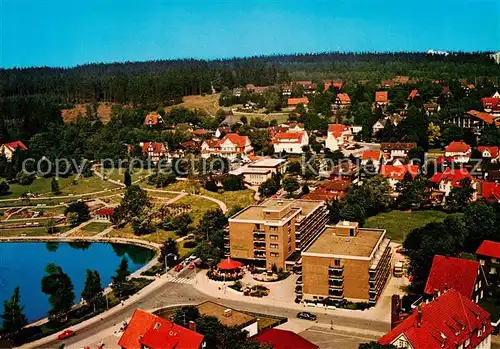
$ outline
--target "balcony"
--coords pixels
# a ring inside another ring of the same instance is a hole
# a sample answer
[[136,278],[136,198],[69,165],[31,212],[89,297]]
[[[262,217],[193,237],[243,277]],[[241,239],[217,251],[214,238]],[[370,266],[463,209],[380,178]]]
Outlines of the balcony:
[[266,250],[266,246],[264,245],[258,245],[254,244],[254,251],[264,251]]
[[344,278],[344,276],[342,275],[329,275],[328,278],[329,282],[339,281],[343,282]]
[[329,293],[329,297],[335,299],[344,299],[343,290],[331,290],[330,288]]
[[302,295],[303,293],[302,286],[297,286],[295,289],[295,293],[299,295]]
[[343,283],[339,284],[329,284],[329,290],[336,290],[343,291],[344,287]]
[[265,253],[261,254],[263,253],[255,253],[254,256],[255,259],[261,259],[265,260],[266,258],[266,257]]
[[303,283],[302,276],[301,276],[297,279],[296,284],[297,285],[302,285]]

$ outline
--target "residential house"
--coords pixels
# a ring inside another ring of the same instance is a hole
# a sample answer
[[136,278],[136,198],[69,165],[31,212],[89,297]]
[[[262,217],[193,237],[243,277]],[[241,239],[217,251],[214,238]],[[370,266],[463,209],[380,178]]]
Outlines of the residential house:
[[394,79],[396,85],[403,85],[408,84],[410,80],[409,76],[401,76],[397,75]]
[[231,127],[218,127],[215,132],[215,134],[214,134],[217,139],[219,139],[224,135],[230,133],[231,133],[232,130]]
[[471,110],[463,115],[455,116],[448,121],[452,123],[461,128],[471,129],[476,132],[480,132],[486,125],[500,126],[500,117],[495,116],[484,112],[480,112],[475,110]]
[[416,308],[410,315],[388,333],[379,339],[379,343],[383,345],[391,344],[398,348],[425,349],[435,348],[450,349],[465,349],[472,348],[491,349],[491,336],[493,329],[489,313],[454,289],[448,289],[433,300]]
[[376,91],[375,98],[375,103],[376,107],[382,107],[386,106],[389,102],[388,93],[387,91]]
[[481,154],[483,159],[488,160],[493,163],[497,162],[499,158],[499,147],[497,146],[478,146],[478,150]]
[[381,151],[371,150],[365,150],[361,155],[361,164],[363,167],[367,165],[370,161],[372,163],[376,171],[378,172],[379,170],[382,159],[387,159]]
[[288,98],[288,102],[287,103],[288,107],[296,107],[300,104],[307,106],[309,102],[308,98],[306,97],[299,97],[297,98]]
[[226,115],[224,120],[220,123],[220,126],[223,126],[232,127],[238,124],[242,124],[240,120],[235,116],[231,113]]
[[281,89],[283,97],[284,96],[290,96],[292,91],[292,86],[287,84],[283,84],[285,85],[281,85]]
[[493,203],[500,203],[500,183],[498,182],[491,182],[483,181],[481,184],[481,196],[487,201]]
[[337,179],[335,180],[327,180],[320,183],[314,190],[309,193],[302,196],[301,199],[306,200],[322,200],[324,201],[337,200],[345,196],[347,190],[352,183],[352,182],[348,180]]
[[359,181],[359,175],[360,169],[358,165],[354,162],[350,161],[341,161],[339,165],[333,167],[329,179],[332,180],[346,180],[355,184]]
[[380,168],[380,175],[385,178],[387,178],[390,185],[393,191],[397,192],[397,184],[404,180],[407,175],[412,177],[408,177],[413,179],[418,175],[419,171],[419,165],[382,165]]
[[326,91],[330,89],[330,87],[332,87],[336,90],[339,91],[341,90],[343,86],[343,82],[340,80],[323,80],[324,86],[324,90]]
[[387,142],[385,143],[381,143],[381,150],[384,154],[388,154],[390,158],[390,159],[401,158],[407,158],[408,156],[409,151],[417,147],[417,143],[402,143],[398,142],[394,143]]
[[303,123],[293,122],[286,122],[288,123],[283,123],[279,125],[285,132],[301,132],[305,130],[304,128],[304,124]]
[[394,80],[393,79],[390,79],[386,80],[381,80],[381,87],[386,89],[393,88],[396,84]]
[[483,110],[487,113],[491,114],[495,116],[500,116],[500,95],[497,91],[492,97],[485,97],[481,99]]
[[447,99],[452,97],[452,93],[450,88],[448,87],[450,86],[443,86],[442,89],[441,93],[441,97],[443,97]]
[[319,347],[297,334],[291,331],[274,328],[268,328],[257,335],[251,338],[252,341],[258,342],[267,347],[275,349],[318,349]]
[[469,145],[462,141],[452,141],[449,145],[445,147],[445,157],[452,158],[455,163],[461,164],[468,163],[470,159],[472,153],[472,149]]
[[144,121],[144,125],[153,126],[163,125],[164,121],[161,115],[156,112],[153,112],[146,115]]
[[386,238],[386,231],[381,229],[369,229],[359,228],[359,223],[343,221],[333,226],[327,226],[301,254],[302,262],[302,287],[296,287],[297,294],[302,296],[305,301],[319,301],[329,299],[346,300],[376,304],[390,274],[391,266],[391,256],[390,239]]
[[21,141],[14,141],[12,142],[5,143],[1,145],[0,146],[0,154],[4,156],[8,161],[12,160],[12,157],[16,150],[26,151],[29,148]]
[[104,208],[96,211],[93,215],[95,220],[111,222],[114,214],[115,213],[113,208]]
[[348,126],[340,124],[330,124],[328,128],[326,141],[325,142],[325,147],[332,151],[332,152],[343,148],[348,143],[352,141],[353,137],[350,129]]
[[384,129],[387,122],[387,119],[381,119],[377,121],[376,121],[372,127],[372,134],[375,135],[379,132]]
[[274,266],[284,269],[288,266],[293,266],[294,261],[287,261],[296,251],[300,251],[316,236],[323,230],[328,219],[328,210],[325,201],[301,200],[269,199],[260,204],[249,206],[229,218],[229,223],[225,237],[226,254],[235,259],[251,261],[256,264],[269,270]]
[[295,85],[299,85],[303,87],[305,95],[306,94],[314,93],[317,87],[317,84],[312,82],[313,81],[298,81],[294,82]]
[[230,133],[225,135],[222,139],[214,141],[215,140],[206,140],[202,143],[201,148],[201,156],[206,159],[212,155],[223,157],[231,160],[235,160],[236,158],[244,156],[250,153],[253,149],[251,142],[248,136],[241,136],[235,133]]
[[450,193],[453,188],[458,188],[462,187],[461,181],[468,178],[471,182],[471,186],[475,191],[472,198],[472,201],[475,201],[477,197],[476,190],[477,192],[477,180],[471,176],[467,169],[463,168],[458,169],[452,168],[448,168],[443,172],[437,172],[430,178],[430,182],[435,186],[435,188],[442,196],[447,197]]
[[197,349],[205,347],[204,336],[195,331],[196,325],[192,320],[189,324],[190,329],[185,328],[165,319],[144,311],[140,309],[136,309],[129,322],[118,343],[118,346],[123,349],[142,349],[146,348],[151,349],[177,348],[190,349]]
[[414,101],[416,97],[417,98],[421,96],[420,95],[418,89],[413,89],[410,93],[408,97],[409,102],[410,101]]
[[255,94],[262,95],[266,89],[270,88],[270,86],[255,86],[253,93]]
[[286,171],[286,166],[287,160],[285,159],[264,158],[249,164],[240,167],[236,169],[229,172],[230,174],[237,175],[243,175],[244,182],[251,184],[249,185],[257,186],[261,184],[274,175],[278,174],[283,175]]
[[362,131],[362,126],[358,125],[351,125],[350,127],[349,125],[352,134],[355,135]]
[[221,324],[227,327],[235,327],[242,331],[246,331],[248,338],[257,335],[258,331],[258,327],[257,318],[253,316],[224,306],[210,301],[206,301],[196,306],[198,309],[201,316],[206,317],[214,317],[218,319]]
[[142,149],[142,153],[153,161],[153,163],[157,163],[159,162],[161,158],[165,158],[168,154],[168,150],[165,144],[164,143],[152,142],[140,142],[139,145]]
[[430,116],[437,112],[441,111],[439,110],[441,109],[439,104],[435,103],[430,103],[428,104],[424,104],[424,110],[428,116]]
[[335,105],[340,108],[344,108],[350,105],[351,104],[351,100],[350,96],[346,93],[338,93],[336,97]]
[[249,93],[253,93],[255,89],[256,88],[254,84],[248,83],[250,84],[246,84],[245,87],[245,88]]
[[478,261],[445,256],[441,255],[435,255],[433,261],[424,291],[429,300],[439,294],[444,292],[451,287],[460,293],[468,299],[478,304],[487,292],[487,281],[482,268]]
[[498,288],[500,279],[498,275],[500,274],[500,242],[496,242],[488,240],[484,240],[479,247],[476,252],[476,256],[484,271],[489,282],[492,287]]
[[271,142],[273,144],[275,153],[281,153],[283,152],[295,154],[299,154],[303,153],[302,147],[309,144],[309,140],[308,135],[306,131],[300,132],[280,132],[274,135]]

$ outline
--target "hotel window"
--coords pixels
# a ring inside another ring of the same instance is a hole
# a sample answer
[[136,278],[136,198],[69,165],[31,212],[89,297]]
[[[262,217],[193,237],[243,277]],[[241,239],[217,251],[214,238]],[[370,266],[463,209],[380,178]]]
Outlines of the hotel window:
[[275,249],[279,248],[278,247],[278,244],[270,244],[270,248]]
[[482,334],[482,329],[478,329],[477,333],[477,337],[481,337],[483,333]]
[[273,252],[271,252],[270,255],[272,257],[278,257],[279,255],[279,253]]
[[278,240],[278,235],[270,235],[270,240]]

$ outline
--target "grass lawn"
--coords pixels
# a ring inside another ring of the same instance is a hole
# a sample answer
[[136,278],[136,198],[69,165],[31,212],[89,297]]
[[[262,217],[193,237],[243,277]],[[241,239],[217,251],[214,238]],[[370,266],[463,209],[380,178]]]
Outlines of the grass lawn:
[[[22,236],[48,236],[47,231],[46,233],[46,228],[42,226],[43,227],[24,228],[4,229],[0,229],[0,237],[16,237],[21,236],[22,234],[26,234]],[[71,228],[69,227],[58,227],[58,233],[63,233],[69,230]]]
[[[59,195],[69,195],[71,194],[76,195],[117,188],[118,186],[94,176],[86,178],[81,177],[74,183],[75,175],[67,178],[59,178],[58,183],[62,193]],[[21,185],[16,183],[10,184],[10,188],[11,194],[0,197],[3,199],[19,198],[23,193],[28,192],[35,194],[39,194],[43,196],[52,196],[51,185],[52,178],[39,177],[35,179],[33,183],[29,185]]]
[[181,242],[177,244],[178,248],[179,255],[181,259],[183,259],[190,255],[195,248],[188,248],[184,247],[184,243],[188,241],[181,241]]
[[[215,193],[207,190],[203,188],[199,187],[199,194],[215,198],[225,203],[229,210],[236,206],[245,207],[252,204],[255,201],[253,200],[254,192],[249,189],[238,191],[220,191],[219,193]],[[165,190],[176,191],[181,191],[183,190],[189,193],[193,191],[193,181],[178,181],[170,185],[165,188]],[[186,198],[182,198],[181,201]],[[178,200],[177,203],[180,203]]]
[[218,101],[221,94],[207,94],[203,96],[202,95],[198,95],[184,96],[183,98],[183,102],[179,104],[172,106],[166,107],[164,111],[169,111],[174,108],[177,107],[177,108],[181,107],[189,109],[200,109],[205,111],[209,114],[215,115],[217,111],[220,107]]
[[409,232],[414,229],[421,227],[432,222],[441,222],[446,218],[453,215],[461,215],[459,214],[448,214],[442,211],[430,210],[423,211],[415,211],[410,213],[403,211],[393,211],[379,214],[375,216],[368,218],[364,227],[369,228],[387,229],[387,236],[397,242],[403,242]]
[[177,204],[185,204],[190,205],[190,209],[189,213],[193,219],[193,225],[196,225],[203,216],[207,211],[219,208],[218,204],[206,199],[195,196],[186,196],[175,202]]
[[110,223],[102,222],[91,222],[83,227],[77,231],[71,234],[71,236],[93,236],[101,232],[111,226],[111,224]]
[[133,239],[138,239],[147,241],[155,243],[162,243],[169,238],[176,239],[179,237],[173,232],[171,231],[166,231],[161,229],[157,229],[154,233],[150,234],[141,235],[139,236],[134,234],[130,224],[127,224],[124,228],[114,229],[106,236],[111,237],[117,237]]
[[[124,181],[124,174],[126,169],[124,168],[104,168],[106,169],[102,169],[103,174],[109,179],[110,179],[122,182]],[[149,175],[152,171],[153,170],[145,169],[134,169],[134,170],[131,174],[132,181],[134,182],[140,179],[142,179]],[[98,170],[101,171],[101,169]]]

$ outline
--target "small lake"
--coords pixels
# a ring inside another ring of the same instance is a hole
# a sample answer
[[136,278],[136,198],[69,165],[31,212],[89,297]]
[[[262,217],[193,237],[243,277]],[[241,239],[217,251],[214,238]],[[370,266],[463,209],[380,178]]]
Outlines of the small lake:
[[75,302],[80,301],[85,279],[86,269],[97,270],[101,277],[102,286],[106,287],[111,281],[122,259],[126,258],[129,263],[129,270],[133,272],[139,269],[150,261],[155,255],[154,251],[141,247],[126,244],[92,243],[83,242],[65,243],[47,242],[49,243],[31,242],[9,243],[0,243],[0,313],[3,312],[3,301],[10,298],[16,285],[20,287],[22,305],[24,305],[24,312],[30,322],[38,320],[46,316],[50,308],[47,295],[41,292],[41,280],[45,274],[47,264],[54,263],[62,268],[65,273],[69,275],[74,285]]

